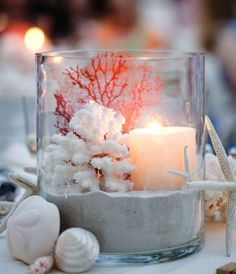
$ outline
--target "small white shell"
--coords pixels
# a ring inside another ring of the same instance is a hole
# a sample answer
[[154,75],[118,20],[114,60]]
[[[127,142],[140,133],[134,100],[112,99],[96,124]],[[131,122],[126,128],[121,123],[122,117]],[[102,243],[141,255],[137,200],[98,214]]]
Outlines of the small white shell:
[[21,202],[7,222],[7,235],[8,245],[12,256],[17,259],[24,261],[28,264],[32,264],[36,259],[43,256],[47,256],[53,248],[59,234],[60,224],[60,220],[59,211],[57,207],[53,204],[48,202],[43,198],[39,196],[35,195],[28,198]]
[[45,257],[38,258],[34,263],[29,266],[29,271],[28,269],[27,274],[44,274],[49,273],[53,265],[54,261],[53,257],[51,256],[43,256]]
[[95,236],[90,232],[84,229],[80,228],[70,228],[62,233],[59,237],[56,244],[55,253],[55,259],[57,267],[61,270],[65,272],[74,273],[82,272],[86,270],[91,267],[96,260],[99,253],[99,245],[97,240]]

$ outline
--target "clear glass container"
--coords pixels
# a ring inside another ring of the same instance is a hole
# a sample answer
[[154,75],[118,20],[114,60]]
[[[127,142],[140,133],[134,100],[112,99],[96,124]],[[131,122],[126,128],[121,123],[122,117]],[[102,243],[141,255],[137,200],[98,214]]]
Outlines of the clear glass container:
[[103,50],[83,51],[53,52],[36,54],[37,68],[38,107],[37,120],[38,189],[41,195],[58,206],[60,210],[62,229],[78,226],[89,230],[94,233],[100,244],[101,253],[98,262],[107,264],[159,262],[179,258],[200,250],[204,243],[204,198],[202,192],[188,189],[185,183],[189,180],[202,179],[204,174],[204,97],[204,55],[200,53],[183,53],[167,51],[149,51]]

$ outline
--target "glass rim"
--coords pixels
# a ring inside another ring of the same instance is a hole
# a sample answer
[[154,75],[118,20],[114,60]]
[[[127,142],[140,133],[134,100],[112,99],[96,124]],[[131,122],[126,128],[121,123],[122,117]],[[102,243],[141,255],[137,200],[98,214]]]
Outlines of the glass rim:
[[113,53],[119,53],[123,52],[127,53],[134,54],[134,56],[126,56],[122,58],[129,60],[135,59],[144,60],[164,60],[181,59],[203,57],[205,56],[205,53],[201,51],[182,51],[172,50],[156,49],[158,50],[152,49],[77,49],[75,50],[60,50],[50,51],[35,53],[36,58],[39,57],[61,57],[67,59],[87,59],[93,57],[97,54],[106,53],[104,52]]

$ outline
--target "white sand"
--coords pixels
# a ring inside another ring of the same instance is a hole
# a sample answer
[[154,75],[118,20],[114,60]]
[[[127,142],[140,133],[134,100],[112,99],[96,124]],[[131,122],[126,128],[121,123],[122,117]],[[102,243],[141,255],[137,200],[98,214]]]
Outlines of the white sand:
[[201,210],[202,205],[199,192],[188,190],[182,191],[134,192],[119,193],[91,192],[93,193],[71,195],[66,198],[62,196],[48,194],[46,198],[57,205],[60,211],[62,224],[62,229],[70,227],[82,227],[89,230],[95,234],[99,241],[101,248],[101,252],[108,253],[150,252],[178,246],[193,241],[201,229],[203,216]]

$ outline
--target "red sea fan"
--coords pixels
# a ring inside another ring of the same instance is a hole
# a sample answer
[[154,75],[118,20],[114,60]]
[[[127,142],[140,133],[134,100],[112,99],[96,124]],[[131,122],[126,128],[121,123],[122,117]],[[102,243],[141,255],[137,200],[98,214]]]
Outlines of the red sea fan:
[[[71,67],[65,70],[66,79],[66,83],[65,87],[55,93],[56,105],[55,113],[56,117],[56,127],[61,134],[66,135],[69,130],[69,123],[72,115],[86,103],[91,100],[120,112],[126,118],[126,122],[123,128],[123,132],[127,132],[132,128],[144,109],[149,105],[153,105],[159,102],[160,98],[160,91],[163,85],[160,78],[155,73],[153,68],[147,63],[139,62],[132,56],[123,52],[104,52],[93,57],[85,68],[75,67]],[[70,89],[68,92],[68,84],[70,80]]]
[[67,112],[67,103],[64,98],[62,94],[58,93],[56,93],[54,94],[56,101],[56,105],[55,112],[54,112],[57,118],[55,126],[62,135],[66,135],[69,131],[69,124],[72,115]]

